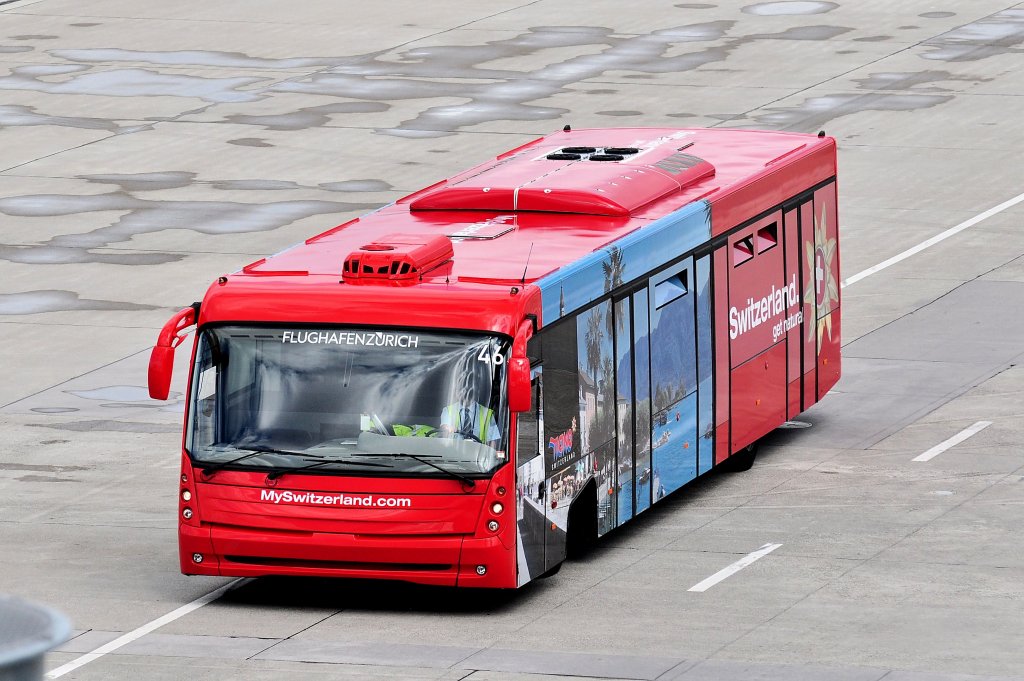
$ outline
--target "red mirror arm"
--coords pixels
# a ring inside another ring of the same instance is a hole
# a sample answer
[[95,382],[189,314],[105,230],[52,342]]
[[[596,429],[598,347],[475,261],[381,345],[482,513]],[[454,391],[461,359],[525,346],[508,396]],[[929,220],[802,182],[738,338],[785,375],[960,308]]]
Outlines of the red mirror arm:
[[175,350],[185,339],[187,329],[197,323],[197,306],[191,306],[181,310],[170,319],[162,328],[156,345],[151,354],[148,375],[149,394],[151,398],[159,400],[166,400],[169,392]]

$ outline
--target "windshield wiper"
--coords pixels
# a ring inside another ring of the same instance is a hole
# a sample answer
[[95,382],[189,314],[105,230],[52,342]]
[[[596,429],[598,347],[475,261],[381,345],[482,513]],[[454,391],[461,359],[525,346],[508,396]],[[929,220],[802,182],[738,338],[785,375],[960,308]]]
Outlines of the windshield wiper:
[[321,459],[315,463],[299,466],[277,469],[270,472],[267,476],[267,480],[273,480],[290,473],[295,473],[330,464],[340,464],[355,465],[365,467],[388,467],[384,464],[365,462],[357,462],[340,459],[327,458],[308,455],[300,455],[306,459]]
[[433,468],[458,481],[466,492],[472,491],[475,487],[475,482],[473,479],[434,463],[425,458],[412,454],[401,452],[395,453],[380,453],[376,454],[364,453],[358,453],[349,455],[353,457],[374,457],[397,458],[407,458],[412,459]]
[[297,452],[282,450],[262,445],[255,446],[235,446],[234,449],[245,450],[249,452],[224,462],[214,463],[207,464],[200,462],[198,467],[202,468],[207,478],[231,465],[264,453],[272,453],[298,456],[302,457],[307,455]]

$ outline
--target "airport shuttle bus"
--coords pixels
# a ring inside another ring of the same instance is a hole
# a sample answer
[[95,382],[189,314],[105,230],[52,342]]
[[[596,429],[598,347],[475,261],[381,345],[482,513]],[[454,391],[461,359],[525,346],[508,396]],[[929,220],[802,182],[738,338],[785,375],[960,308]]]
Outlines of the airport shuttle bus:
[[201,301],[177,313],[162,330],[149,365],[150,393],[166,400],[175,348],[196,328],[187,398],[178,499],[180,564],[183,573],[232,576],[295,575],[393,579],[438,585],[513,588],[558,570],[567,552],[628,522],[699,476],[718,468],[749,469],[760,438],[820,400],[840,377],[840,318],[835,139],[826,136],[730,129],[573,129],[565,128],[215,280]]

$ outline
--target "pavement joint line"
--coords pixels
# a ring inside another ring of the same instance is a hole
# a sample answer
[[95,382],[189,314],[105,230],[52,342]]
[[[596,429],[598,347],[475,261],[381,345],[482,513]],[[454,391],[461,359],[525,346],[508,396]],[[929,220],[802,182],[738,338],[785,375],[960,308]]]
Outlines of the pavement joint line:
[[953,436],[929,449],[911,460],[914,462],[927,462],[947,450],[963,442],[993,424],[991,421],[979,421]]
[[100,366],[81,373],[65,380],[32,393],[18,398],[6,404],[0,404],[0,410],[9,407],[16,403],[32,397],[34,397],[53,389],[72,382],[89,374],[112,366],[117,363],[145,353],[150,353],[153,347],[146,347],[146,348],[117,359],[112,360]]
[[840,287],[845,288],[865,278],[883,270],[925,250],[967,229],[1024,201],[1024,193],[1020,194],[966,220],[910,248],[848,278],[840,283]]
[[236,579],[201,597],[137,628],[124,634],[110,642],[99,647],[45,674],[45,679],[54,679],[59,678],[116,650],[160,628],[219,598],[230,590],[251,580],[249,578]]
[[7,11],[42,2],[42,0],[0,0],[0,7],[4,7],[0,11]]
[[688,589],[691,592],[704,592],[717,584],[748,566],[782,546],[782,544],[774,544],[768,543],[757,550],[748,554],[739,560],[726,567]]
[[275,640],[266,647],[245,659],[250,661],[271,650],[276,646],[286,641],[292,640],[297,636],[323,623],[344,611],[338,610],[304,627],[285,637]]

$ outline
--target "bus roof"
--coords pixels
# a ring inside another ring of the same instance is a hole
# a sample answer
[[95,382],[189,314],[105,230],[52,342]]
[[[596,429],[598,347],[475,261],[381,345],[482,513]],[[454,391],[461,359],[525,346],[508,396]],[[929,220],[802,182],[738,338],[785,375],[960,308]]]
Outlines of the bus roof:
[[[205,319],[267,320],[266,298],[335,301],[331,309],[352,309],[345,301],[388,301],[406,310],[411,324],[425,301],[507,300],[510,287],[526,288],[533,284],[545,294],[545,323],[563,314],[566,284],[590,279],[610,249],[625,248],[636,275],[658,266],[658,258],[671,258],[697,246],[835,174],[835,143],[832,138],[805,134],[727,129],[625,129],[564,130],[538,139],[364,216],[317,235],[276,255],[254,262],[229,277],[231,286],[213,285],[204,300]],[[575,309],[602,292],[576,291]],[[476,328],[480,321],[452,318],[450,328]],[[557,285],[562,305],[555,315],[548,301]],[[284,303],[273,306],[285,319],[304,312],[286,313]],[[521,303],[508,310],[521,312]]]

